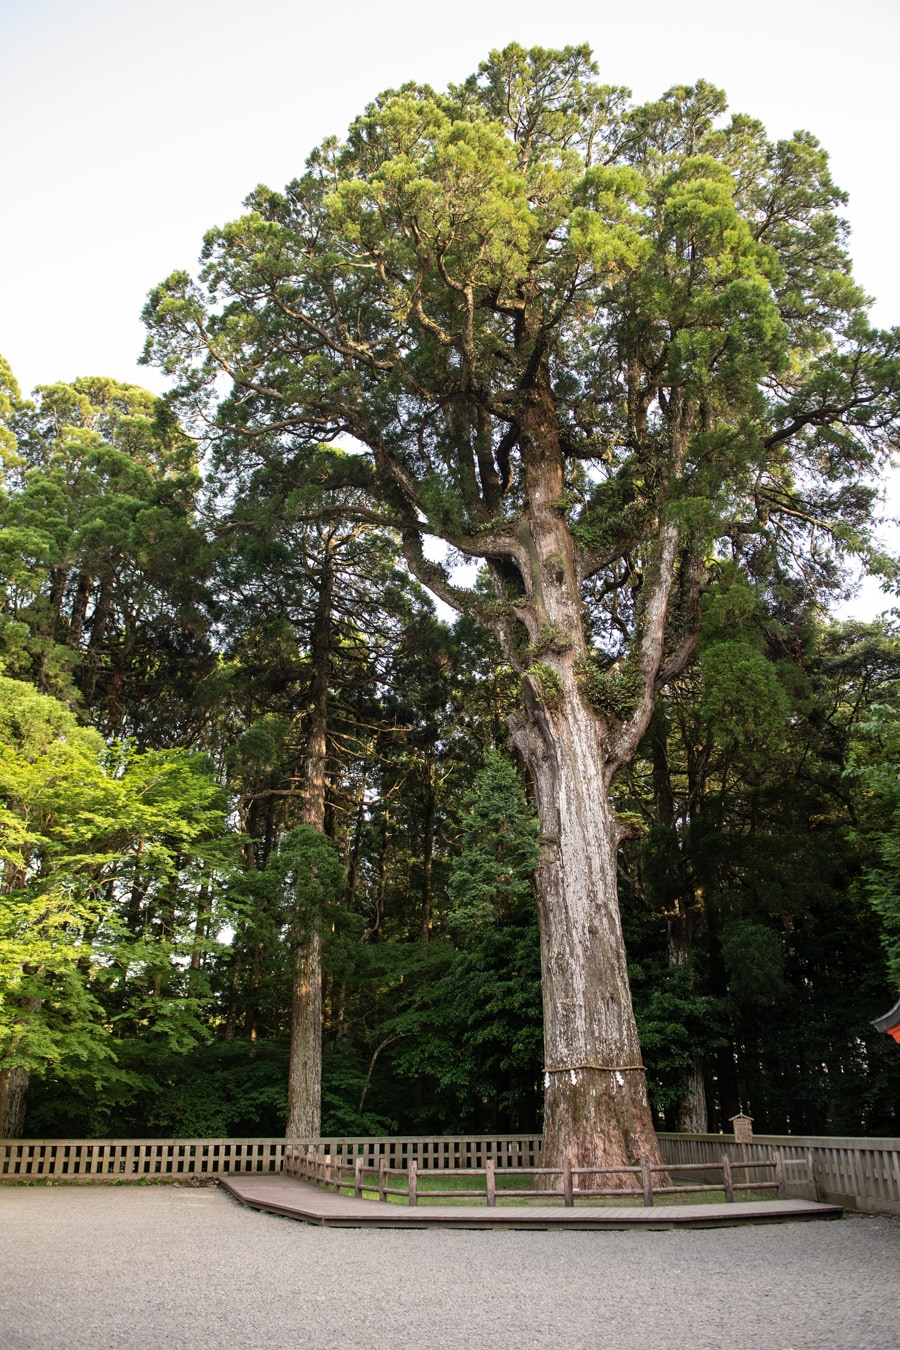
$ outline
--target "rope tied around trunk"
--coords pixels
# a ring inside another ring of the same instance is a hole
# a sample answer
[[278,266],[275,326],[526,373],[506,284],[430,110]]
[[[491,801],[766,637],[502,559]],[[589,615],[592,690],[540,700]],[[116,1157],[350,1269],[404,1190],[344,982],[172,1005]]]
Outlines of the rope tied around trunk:
[[616,1066],[588,1063],[554,1068],[544,1068],[543,1072],[547,1074],[556,1074],[574,1072],[586,1069],[604,1072],[625,1072],[632,1071],[645,1072],[645,1068],[642,1064],[622,1065]]

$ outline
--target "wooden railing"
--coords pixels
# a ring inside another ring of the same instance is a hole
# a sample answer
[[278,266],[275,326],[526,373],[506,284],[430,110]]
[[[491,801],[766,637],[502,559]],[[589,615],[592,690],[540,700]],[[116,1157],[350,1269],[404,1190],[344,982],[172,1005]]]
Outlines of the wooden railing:
[[[511,1200],[538,1198],[554,1199],[571,1208],[578,1198],[593,1199],[613,1197],[624,1200],[640,1195],[644,1207],[652,1207],[656,1196],[724,1192],[726,1203],[734,1203],[739,1192],[775,1191],[779,1199],[787,1196],[785,1163],[781,1155],[766,1161],[734,1161],[723,1152],[718,1163],[719,1178],[710,1182],[705,1175],[713,1170],[707,1162],[679,1165],[677,1174],[698,1173],[695,1183],[672,1179],[669,1165],[657,1165],[642,1157],[639,1166],[612,1168],[589,1167],[577,1168],[567,1162],[560,1168],[506,1166],[502,1171],[502,1177],[555,1178],[555,1185],[502,1188],[499,1193]],[[421,1173],[416,1159],[411,1157],[405,1168],[390,1167],[386,1154],[379,1155],[377,1168],[367,1166],[362,1152],[348,1161],[319,1142],[286,1144],[283,1169],[289,1175],[339,1193],[349,1189],[357,1199],[367,1191],[384,1203],[393,1196],[413,1207],[419,1204]],[[440,1202],[483,1198],[488,1207],[496,1206],[498,1193],[496,1165],[489,1157],[483,1167],[440,1169],[439,1176],[484,1177],[484,1185],[475,1189],[457,1189],[428,1192],[428,1198]],[[579,1185],[580,1178],[627,1178],[624,1186]],[[774,1172],[774,1179],[736,1180],[734,1173]],[[391,1185],[391,1178],[403,1178],[405,1185]]]
[[[664,1158],[679,1173],[685,1166],[705,1163],[714,1167],[723,1151],[733,1160],[766,1161],[781,1155],[788,1170],[788,1193],[793,1196],[823,1201],[866,1212],[900,1215],[900,1139],[755,1135],[750,1144],[737,1144],[728,1134],[686,1135],[662,1133],[658,1136]],[[805,1176],[802,1169],[793,1165],[805,1162]]]

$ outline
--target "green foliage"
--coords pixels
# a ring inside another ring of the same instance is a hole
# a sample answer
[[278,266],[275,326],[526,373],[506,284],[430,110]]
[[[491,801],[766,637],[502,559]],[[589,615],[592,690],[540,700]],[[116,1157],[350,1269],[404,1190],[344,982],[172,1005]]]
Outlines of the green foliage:
[[846,772],[861,785],[865,794],[856,835],[866,837],[874,844],[877,861],[866,873],[863,884],[866,895],[883,924],[882,940],[894,989],[900,990],[900,711],[896,705],[896,688],[892,702],[875,705],[868,721],[859,727],[859,738],[854,748],[853,765]]
[[629,966],[629,977],[633,993],[644,1061],[648,1071],[648,1089],[653,1109],[658,1112],[673,1111],[683,1097],[685,1080],[699,1058],[707,1057],[730,1042],[727,1021],[717,1000],[697,987],[696,971],[685,965],[661,968],[654,963],[632,962]]
[[[175,1047],[188,1048],[207,1035],[199,1014],[198,999],[165,984],[163,976],[181,953],[178,907],[189,905],[207,879],[227,869],[228,851],[222,841],[224,822],[221,795],[203,758],[177,751],[138,754],[128,745],[105,747],[97,732],[79,727],[66,707],[21,682],[0,677],[0,818],[4,836],[0,854],[4,867],[3,901],[0,910],[0,1067],[16,1066],[66,1079],[116,1080],[114,1026],[131,1020]],[[146,933],[124,921],[118,899],[129,892],[161,915],[160,940],[148,944]],[[129,976],[141,975],[130,998],[113,1011],[106,1001],[111,988],[123,990]],[[177,903],[172,888],[182,888]]]
[[322,913],[339,898],[346,884],[346,875],[340,859],[330,841],[311,826],[299,825],[285,832],[280,838],[277,850],[271,857],[267,868],[289,907],[298,936],[302,940],[316,916]]
[[[19,461],[16,451],[16,437],[10,426],[16,409],[21,399],[18,384],[8,362],[0,354],[0,466],[16,465]],[[0,473],[0,483],[4,478]]]
[[556,711],[562,706],[564,691],[561,679],[557,671],[546,662],[535,662],[524,673],[535,680],[539,688],[542,700],[546,708]]
[[[864,878],[878,872],[878,851],[891,817],[867,777],[888,761],[881,748],[889,739],[871,710],[898,676],[897,636],[880,625],[820,627],[788,608],[785,594],[764,598],[743,587],[724,587],[706,612],[712,651],[721,654],[731,640],[739,649],[734,666],[747,651],[776,678],[778,719],[770,722],[766,708],[736,726],[706,717],[706,666],[675,683],[662,701],[622,803],[642,812],[648,828],[643,838],[629,843],[622,897],[636,1009],[654,1100],[675,1129],[688,1076],[701,1069],[712,1112],[710,1128],[723,1127],[741,1104],[769,1131],[879,1133],[896,1129],[895,1095],[900,1069],[871,1028],[871,1020],[890,1004],[892,993],[880,944],[889,925],[865,900]],[[722,661],[725,687],[733,683],[728,661]]]
[[730,739],[738,743],[759,745],[763,751],[770,751],[784,734],[789,705],[789,700],[773,664],[760,652],[744,640],[720,641],[702,651],[701,666],[703,684],[702,713],[719,739]]
[[[140,733],[144,744],[165,744],[165,733],[153,716],[184,717],[197,677],[210,663],[204,639],[208,621],[202,610],[206,546],[197,523],[191,517],[200,484],[193,445],[158,399],[142,388],[93,377],[39,388],[36,403],[17,402],[10,424],[18,443],[18,457],[0,506],[0,651],[10,672],[31,680],[45,691],[91,710],[107,734]],[[145,701],[123,706],[120,691],[128,673],[145,683]]]
[[[559,625],[543,624],[540,628],[536,640],[529,646],[528,653],[533,660],[537,661],[548,652],[566,652],[572,648],[572,638]],[[555,560],[550,558],[548,565],[552,565]]]
[[611,665],[603,664],[599,657],[590,656],[580,660],[575,667],[578,685],[583,697],[593,709],[605,717],[624,720],[633,712],[643,691],[643,679],[632,664],[617,662]]
[[784,979],[784,954],[783,943],[778,934],[766,925],[745,918],[731,920],[724,928],[722,935],[722,953],[728,973],[729,991],[734,998],[747,1005],[773,1006],[785,992]]
[[496,751],[486,755],[484,767],[478,774],[465,804],[460,851],[453,860],[447,893],[453,905],[452,924],[457,929],[477,927],[504,916],[532,910],[533,898],[530,879],[538,860],[539,825],[526,801],[519,777],[508,757]]

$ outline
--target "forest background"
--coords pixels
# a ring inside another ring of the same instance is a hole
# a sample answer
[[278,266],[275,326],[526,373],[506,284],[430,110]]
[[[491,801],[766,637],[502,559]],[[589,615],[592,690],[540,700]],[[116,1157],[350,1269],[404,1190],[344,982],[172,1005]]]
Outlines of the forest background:
[[[540,1110],[541,1031],[536,928],[526,881],[534,825],[520,782],[503,750],[516,687],[498,652],[464,620],[449,628],[398,564],[392,539],[367,529],[299,525],[283,493],[242,500],[238,484],[202,482],[193,446],[151,396],[106,377],[46,386],[27,406],[6,374],[9,467],[3,524],[5,603],[2,738],[7,861],[3,975],[14,995],[5,1048],[30,1075],[29,1134],[268,1134],[283,1130],[293,926],[305,903],[326,906],[324,1130],[349,1133],[537,1128]],[[868,1025],[896,996],[890,972],[896,785],[891,772],[898,651],[894,622],[829,621],[819,602],[770,585],[751,614],[711,616],[707,643],[743,642],[751,673],[702,659],[669,689],[637,761],[619,785],[617,806],[642,826],[621,856],[621,892],[635,1000],[654,1102],[668,1125],[699,1128],[698,1099],[715,1128],[742,1105],[764,1130],[896,1133],[897,1064]],[[327,834],[343,868],[313,897],[297,892],[306,838],[291,828],[300,817],[302,754],[315,695],[317,621],[329,653]],[[279,183],[299,167],[295,159],[282,170],[255,165],[220,214],[260,175]],[[85,288],[117,291],[110,269],[80,264]],[[324,559],[336,561],[327,628],[321,626]],[[88,332],[56,360],[84,369]],[[185,254],[182,246],[142,277],[141,289]],[[30,1013],[26,1056],[20,1033],[22,1008]],[[329,105],[326,131],[348,119]],[[854,578],[834,578],[833,601]]]

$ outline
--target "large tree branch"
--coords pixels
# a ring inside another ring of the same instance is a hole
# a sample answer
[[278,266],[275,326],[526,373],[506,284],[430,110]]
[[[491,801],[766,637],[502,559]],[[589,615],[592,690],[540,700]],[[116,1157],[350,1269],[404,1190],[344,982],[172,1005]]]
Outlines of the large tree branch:
[[666,622],[675,574],[679,543],[679,527],[674,521],[664,521],[660,528],[657,555],[649,576],[644,582],[646,597],[641,608],[634,645],[629,659],[635,668],[640,682],[640,690],[636,707],[630,716],[613,729],[606,759],[605,774],[608,783],[620,768],[632,758],[651,718],[656,697],[658,676],[664,659]]
[[425,557],[423,547],[423,534],[419,530],[408,528],[401,533],[401,544],[404,558],[412,574],[436,596],[458,612],[466,614],[476,619],[498,636],[502,635],[504,628],[504,618],[494,603],[475,593],[456,586],[452,583],[444,566]]

